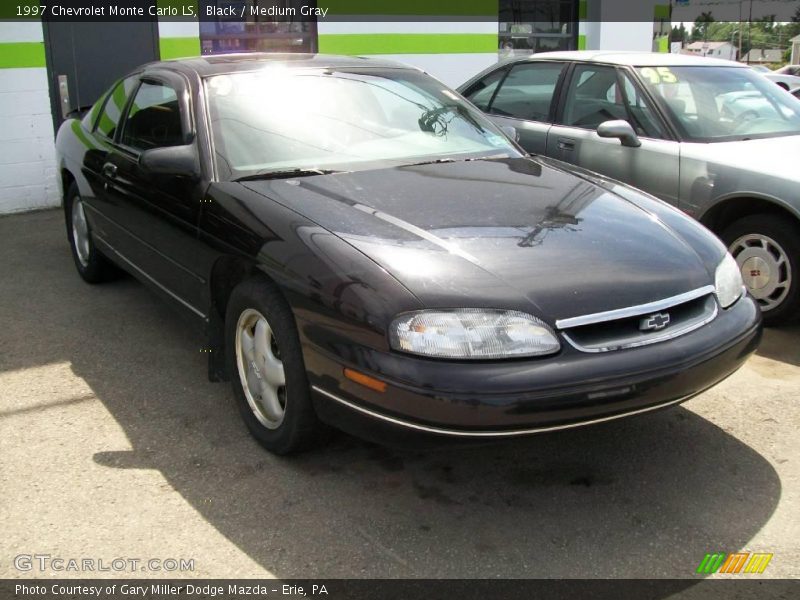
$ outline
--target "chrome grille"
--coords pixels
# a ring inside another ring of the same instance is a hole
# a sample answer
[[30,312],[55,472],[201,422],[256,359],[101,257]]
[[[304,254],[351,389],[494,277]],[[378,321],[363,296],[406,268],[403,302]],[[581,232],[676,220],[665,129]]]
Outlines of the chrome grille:
[[556,321],[556,325],[566,340],[575,348],[584,352],[604,352],[647,345],[676,338],[700,327],[717,317],[718,309],[713,286],[707,286],[685,294],[646,304]]

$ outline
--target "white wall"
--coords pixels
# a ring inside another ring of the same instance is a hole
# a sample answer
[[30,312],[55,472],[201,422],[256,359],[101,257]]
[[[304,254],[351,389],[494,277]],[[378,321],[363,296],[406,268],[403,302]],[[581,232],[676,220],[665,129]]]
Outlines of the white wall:
[[478,53],[474,54],[416,54],[380,55],[375,57],[400,62],[420,68],[450,87],[455,88],[482,70],[496,63],[498,59],[498,54]]
[[[46,69],[42,67],[0,69],[0,214],[59,205],[60,194],[56,172],[53,130]],[[2,44],[21,42],[40,42],[44,39],[40,22],[26,23],[0,23],[0,51],[4,51]]]
[[596,50],[631,51],[648,52],[652,51],[653,37],[653,20],[641,22],[636,21],[628,22],[603,22],[593,23],[592,37],[587,36],[587,49]]

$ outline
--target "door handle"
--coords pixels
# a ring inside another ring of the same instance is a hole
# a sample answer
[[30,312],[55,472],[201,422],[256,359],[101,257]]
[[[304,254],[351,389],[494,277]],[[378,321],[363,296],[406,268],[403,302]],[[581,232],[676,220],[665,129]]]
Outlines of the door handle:
[[574,150],[575,146],[575,140],[567,138],[558,138],[558,146],[559,150],[570,151]]
[[116,176],[118,168],[115,164],[111,163],[106,163],[103,165],[102,172],[107,178],[112,179]]

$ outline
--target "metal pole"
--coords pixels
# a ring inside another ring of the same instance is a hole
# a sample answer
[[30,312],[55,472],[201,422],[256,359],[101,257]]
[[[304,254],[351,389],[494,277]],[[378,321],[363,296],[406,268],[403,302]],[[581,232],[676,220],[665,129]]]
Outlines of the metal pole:
[[753,0],[750,0],[749,8],[748,27],[748,44],[750,49],[747,56],[748,56],[747,61],[748,66],[750,63],[750,55],[752,51],[752,39],[751,35],[752,19],[752,8]]
[[738,47],[737,60],[741,61],[742,57],[742,1],[744,0],[739,0],[739,14]]

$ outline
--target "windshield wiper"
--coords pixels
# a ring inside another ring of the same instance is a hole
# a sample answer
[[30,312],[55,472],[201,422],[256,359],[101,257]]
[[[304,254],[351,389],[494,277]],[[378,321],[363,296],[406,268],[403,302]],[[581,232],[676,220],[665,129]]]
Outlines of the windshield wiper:
[[278,179],[319,175],[326,175],[338,173],[343,173],[344,171],[330,169],[310,168],[294,168],[294,169],[271,171],[257,173],[236,178],[231,181],[238,182],[260,180]]
[[421,162],[413,163],[406,165],[400,165],[403,166],[419,166],[423,165],[436,164],[449,163],[456,162],[456,159],[452,158],[438,158],[440,159],[435,159]]
[[410,166],[419,166],[423,165],[436,164],[460,162],[466,162],[507,158],[507,154],[497,154],[491,155],[477,157],[459,158],[440,158],[427,161],[413,163],[406,165],[400,165],[405,167]]

